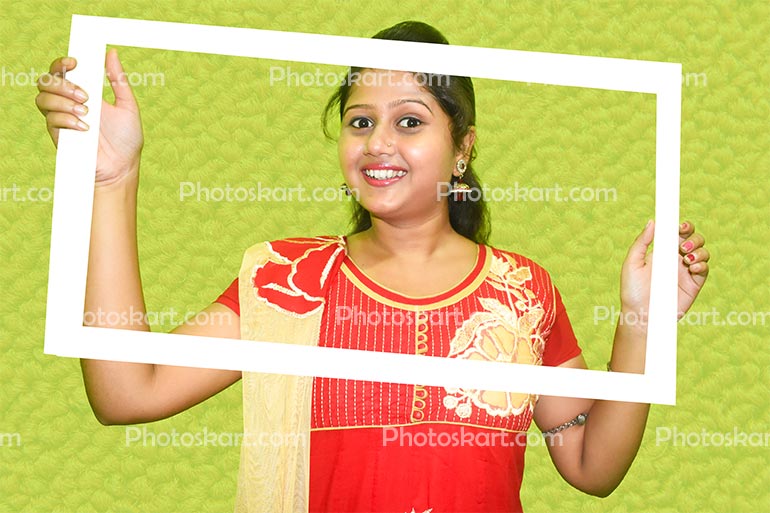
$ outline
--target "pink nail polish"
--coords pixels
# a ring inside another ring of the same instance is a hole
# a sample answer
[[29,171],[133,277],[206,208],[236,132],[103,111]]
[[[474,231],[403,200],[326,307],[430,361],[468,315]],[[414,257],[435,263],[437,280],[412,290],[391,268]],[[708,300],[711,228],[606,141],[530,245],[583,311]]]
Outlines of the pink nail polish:
[[693,244],[690,240],[682,245],[682,249],[687,252],[691,251],[693,247]]

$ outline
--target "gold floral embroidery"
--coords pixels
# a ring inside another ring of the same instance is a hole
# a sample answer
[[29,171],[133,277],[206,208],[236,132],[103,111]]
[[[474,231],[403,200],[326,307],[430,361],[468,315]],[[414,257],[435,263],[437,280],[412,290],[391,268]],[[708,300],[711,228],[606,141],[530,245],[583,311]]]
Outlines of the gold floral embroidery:
[[[488,281],[494,288],[506,292],[507,305],[494,298],[479,298],[480,303],[485,310],[476,312],[462,324],[451,341],[449,356],[466,359],[541,365],[544,342],[538,330],[545,311],[533,291],[524,286],[532,277],[529,267],[519,267],[509,255],[503,253],[503,259],[494,255]],[[505,417],[522,413],[527,407],[532,411],[537,397],[532,394],[446,388],[447,394],[443,400],[444,407],[453,411],[464,420],[472,415],[472,405],[485,410],[489,415]]]

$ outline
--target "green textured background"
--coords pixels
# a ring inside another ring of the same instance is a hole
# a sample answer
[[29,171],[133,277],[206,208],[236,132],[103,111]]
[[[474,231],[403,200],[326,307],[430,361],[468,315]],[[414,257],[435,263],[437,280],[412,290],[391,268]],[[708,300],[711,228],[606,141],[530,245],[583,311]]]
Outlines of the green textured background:
[[[41,73],[55,57],[66,54],[71,14],[75,13],[366,37],[400,20],[417,19],[436,25],[454,44],[662,61],[681,62],[691,82],[682,88],[681,212],[707,236],[713,257],[710,281],[693,309],[703,312],[770,312],[766,258],[770,188],[768,183],[770,12],[767,2],[533,3],[415,2],[396,7],[384,2],[311,1],[298,3],[208,1],[199,6],[184,2],[4,2],[0,27],[2,73]],[[164,74],[165,86],[136,86],[145,128],[139,219],[141,262],[148,310],[198,311],[212,301],[237,273],[243,248],[266,238],[345,232],[347,211],[344,202],[179,202],[179,181],[199,181],[207,187],[273,185],[335,188],[341,181],[334,144],[323,140],[318,117],[330,87],[268,87],[268,61],[124,48],[121,56],[127,71]],[[233,510],[239,449],[126,446],[124,427],[102,427],[94,418],[87,403],[77,360],[42,355],[52,203],[7,201],[0,201],[0,284],[0,433],[18,433],[22,443],[0,446],[0,511],[96,511],[223,512]],[[654,97],[648,95],[477,80],[479,147],[478,172],[489,186],[584,187],[617,189],[617,202],[494,202],[492,244],[528,255],[550,270],[560,288],[590,368],[602,368],[610,352],[613,324],[592,322],[595,305],[617,305],[618,276],[625,249],[654,211]],[[685,447],[655,443],[656,426],[686,432],[770,432],[768,325],[724,326],[709,324],[679,327],[677,406],[652,408],[645,440],[625,482],[607,499],[592,498],[570,488],[556,473],[543,447],[530,448],[522,494],[525,511],[743,512],[770,511],[770,447]],[[0,92],[0,187],[53,187],[55,154],[34,103],[35,87],[11,83],[6,74]],[[240,384],[192,410],[147,427],[149,431],[236,432],[241,429]],[[294,71],[315,70],[314,66],[289,63]],[[171,330],[166,322],[153,329]]]

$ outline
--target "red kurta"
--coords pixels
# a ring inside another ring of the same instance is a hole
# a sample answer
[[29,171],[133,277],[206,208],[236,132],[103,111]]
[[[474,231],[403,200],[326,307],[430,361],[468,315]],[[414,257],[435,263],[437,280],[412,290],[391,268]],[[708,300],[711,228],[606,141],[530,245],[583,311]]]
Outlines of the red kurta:
[[[310,512],[521,512],[519,493],[522,479],[527,435],[537,397],[532,395],[324,378],[314,378],[310,456]],[[429,298],[409,298],[379,285],[362,273],[346,255],[337,273],[329,277],[319,342],[320,346],[557,366],[581,353],[559,295],[545,269],[519,255],[480,245],[476,265],[463,281],[445,293]],[[239,313],[237,280],[216,300]]]

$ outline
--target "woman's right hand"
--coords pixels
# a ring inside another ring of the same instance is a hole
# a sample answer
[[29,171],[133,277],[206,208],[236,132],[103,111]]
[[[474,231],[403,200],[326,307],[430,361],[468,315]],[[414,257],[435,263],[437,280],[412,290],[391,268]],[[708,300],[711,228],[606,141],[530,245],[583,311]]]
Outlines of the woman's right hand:
[[[106,55],[106,70],[115,98],[114,105],[102,100],[96,172],[96,186],[108,185],[116,182],[127,176],[138,172],[141,151],[143,146],[143,137],[139,109],[115,49],[111,49]],[[55,60],[51,65],[49,71],[38,79],[38,87],[39,93],[36,98],[36,106],[45,117],[48,131],[55,145],[58,145],[59,130],[63,128],[84,131],[90,129],[79,117],[87,113],[87,93],[65,78],[66,72],[75,68],[77,64],[74,58],[66,57]]]

